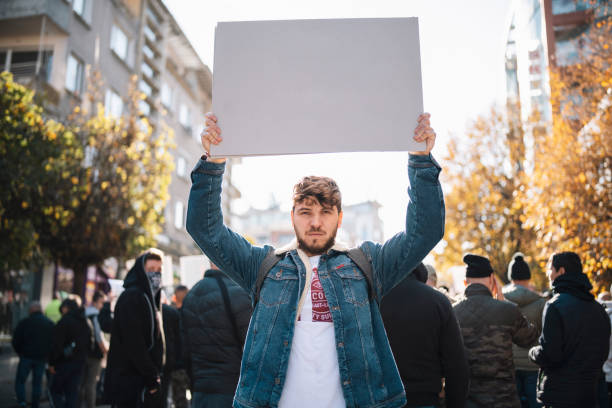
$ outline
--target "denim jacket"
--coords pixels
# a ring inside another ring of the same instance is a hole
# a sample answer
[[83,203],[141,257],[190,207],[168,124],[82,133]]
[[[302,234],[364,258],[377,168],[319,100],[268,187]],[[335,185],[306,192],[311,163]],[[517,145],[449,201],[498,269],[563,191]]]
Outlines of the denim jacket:
[[[348,249],[337,244],[320,258],[318,273],[333,319],[341,383],[347,407],[402,407],[406,401],[402,383],[388,342],[377,302],[369,299],[367,280],[346,254]],[[234,407],[277,407],[280,398],[286,375],[300,296],[303,292],[308,274],[306,256],[295,245],[275,251],[285,255],[268,273],[261,288],[260,297],[252,316],[244,348],[240,378],[234,401]],[[445,211],[442,192],[438,179],[440,167],[431,156],[410,155],[408,170],[410,186],[405,229],[383,244],[366,241],[360,246],[372,263],[374,271],[374,285],[379,299],[406,277],[443,236]],[[192,181],[187,218],[187,229],[195,241],[209,258],[234,281],[248,291],[253,299],[259,267],[271,247],[256,247],[224,225],[221,209],[221,187],[225,165],[200,160],[191,174]]]

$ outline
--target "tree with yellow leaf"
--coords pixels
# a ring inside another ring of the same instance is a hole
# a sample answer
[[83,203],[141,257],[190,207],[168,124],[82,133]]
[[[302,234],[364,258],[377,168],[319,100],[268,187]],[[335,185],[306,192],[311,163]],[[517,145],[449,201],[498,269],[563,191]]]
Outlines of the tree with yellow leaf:
[[[100,104],[96,104],[96,92],[90,93],[95,112],[84,112],[78,106],[62,125],[45,119],[41,108],[33,102],[33,92],[13,82],[9,73],[0,75],[0,107],[2,114],[0,121],[0,183],[3,193],[0,199],[0,271],[30,267],[32,259],[58,262],[75,271],[74,292],[81,294],[84,289],[86,268],[91,265],[98,265],[110,257],[125,258],[137,255],[139,251],[155,244],[155,237],[162,231],[162,214],[167,198],[173,161],[169,151],[172,146],[172,131],[162,125],[156,130],[136,111],[140,93],[131,92],[128,115],[121,118],[107,118]],[[100,84],[93,83],[95,89],[101,89]]]
[[[505,116],[499,110],[492,108],[488,116],[481,116],[470,126],[460,144],[452,139],[448,146],[448,155],[444,161],[448,167],[443,173],[443,180],[448,189],[445,195],[447,217],[443,252],[435,255],[437,263],[442,270],[454,265],[462,265],[462,258],[465,253],[470,252],[488,257],[497,275],[506,282],[507,266],[514,253],[520,251],[526,255],[526,260],[530,261],[535,249],[533,231],[524,225],[525,217],[523,203],[519,200],[518,193],[525,188],[525,148],[522,130],[518,127],[509,127]],[[544,279],[537,267],[532,261],[535,284],[540,284]]]
[[38,269],[42,266],[44,259],[39,243],[38,221],[51,206],[56,209],[53,215],[59,223],[67,221],[66,209],[51,196],[44,192],[45,186],[54,186],[56,180],[63,171],[65,158],[79,157],[81,147],[70,142],[62,125],[54,121],[44,119],[42,109],[33,102],[34,93],[25,87],[14,82],[11,74],[3,71],[0,75],[0,192],[0,275],[23,268]]
[[584,269],[594,284],[596,291],[607,290],[612,282],[612,49],[612,20],[605,4],[596,11],[592,28],[584,33],[580,43],[584,46],[580,51],[580,64],[554,68],[551,73],[551,101],[553,109],[553,121],[551,130],[538,137],[535,153],[534,171],[530,181],[530,188],[523,194],[526,207],[527,223],[537,233],[538,257],[543,262],[555,251],[574,251],[583,258]]
[[65,123],[69,139],[82,148],[83,155],[78,157],[78,165],[66,170],[57,182],[64,187],[58,191],[48,191],[56,196],[57,202],[69,208],[71,215],[66,222],[61,222],[54,217],[47,217],[40,229],[40,243],[63,265],[75,271],[74,293],[83,293],[86,279],[86,268],[91,265],[99,265],[109,257],[124,259],[135,256],[142,250],[156,244],[155,238],[163,229],[163,210],[169,197],[168,192],[173,164],[171,153],[173,135],[172,130],[160,124],[155,131],[145,117],[141,117],[137,107],[140,94],[134,90],[130,91],[129,112],[125,117],[113,118],[106,116],[95,91],[103,87],[94,81],[99,79],[99,74],[94,72],[93,91],[90,95],[92,105],[97,107],[94,112],[86,112],[77,107]]

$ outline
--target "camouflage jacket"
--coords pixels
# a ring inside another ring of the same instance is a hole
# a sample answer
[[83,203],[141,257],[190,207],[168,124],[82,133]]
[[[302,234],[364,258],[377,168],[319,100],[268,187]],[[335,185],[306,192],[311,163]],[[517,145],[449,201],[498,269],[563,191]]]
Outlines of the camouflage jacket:
[[514,303],[494,299],[488,288],[481,284],[471,284],[466,289],[464,296],[453,306],[461,329],[470,369],[470,388],[466,407],[520,408],[515,381],[512,348],[513,343],[525,348],[535,343],[539,333],[534,325],[530,324]]

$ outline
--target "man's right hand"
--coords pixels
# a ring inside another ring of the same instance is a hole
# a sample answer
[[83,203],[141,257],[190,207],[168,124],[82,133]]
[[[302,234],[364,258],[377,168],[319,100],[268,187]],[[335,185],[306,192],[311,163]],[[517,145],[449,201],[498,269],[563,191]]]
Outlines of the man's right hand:
[[[207,156],[210,156],[210,150],[211,144],[217,145],[222,141],[221,134],[221,130],[217,124],[218,119],[211,111],[205,115],[206,119],[205,123],[206,125],[201,135],[202,144],[206,152]],[[206,160],[215,163],[223,163],[227,160],[224,158],[210,158],[210,157]]]

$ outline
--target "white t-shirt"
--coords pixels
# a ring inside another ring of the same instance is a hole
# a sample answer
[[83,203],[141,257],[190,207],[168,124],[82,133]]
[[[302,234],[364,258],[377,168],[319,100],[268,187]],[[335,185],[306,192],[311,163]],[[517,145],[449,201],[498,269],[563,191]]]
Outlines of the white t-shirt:
[[326,297],[319,280],[317,270],[320,256],[308,258],[313,269],[311,284],[307,291],[300,317],[296,323],[285,382],[279,403],[279,408],[340,408],[346,406],[341,385],[333,321]]

